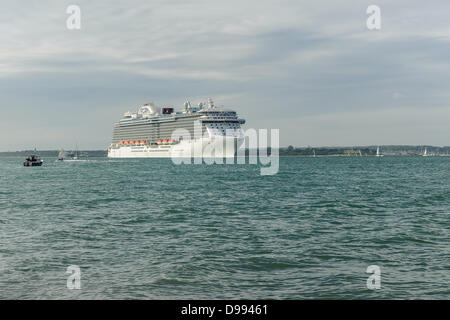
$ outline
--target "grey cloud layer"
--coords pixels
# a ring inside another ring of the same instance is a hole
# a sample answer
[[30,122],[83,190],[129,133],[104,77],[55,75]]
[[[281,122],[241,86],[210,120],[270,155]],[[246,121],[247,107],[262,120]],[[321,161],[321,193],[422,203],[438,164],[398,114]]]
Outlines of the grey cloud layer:
[[[45,148],[71,147],[77,141],[83,148],[106,148],[110,139],[112,124],[125,111],[147,101],[181,106],[185,99],[199,100],[211,95],[220,104],[231,105],[248,120],[248,126],[280,128],[282,145],[331,145],[399,143],[448,144],[449,130],[445,121],[437,121],[432,112],[439,115],[439,119],[450,120],[448,87],[449,80],[450,26],[445,17],[449,5],[444,1],[437,1],[424,7],[420,1],[378,1],[382,11],[382,31],[370,32],[365,27],[365,2],[305,1],[78,1],[82,11],[82,30],[70,31],[65,28],[66,8],[71,1],[31,1],[26,4],[15,3],[7,4],[0,14],[0,28],[8,31],[0,33],[0,116],[0,150],[34,147]],[[351,130],[343,129],[365,120],[356,140]],[[35,133],[32,138],[23,132],[31,128]],[[418,130],[413,130],[418,122],[423,126]],[[310,134],[315,129],[321,134]]]

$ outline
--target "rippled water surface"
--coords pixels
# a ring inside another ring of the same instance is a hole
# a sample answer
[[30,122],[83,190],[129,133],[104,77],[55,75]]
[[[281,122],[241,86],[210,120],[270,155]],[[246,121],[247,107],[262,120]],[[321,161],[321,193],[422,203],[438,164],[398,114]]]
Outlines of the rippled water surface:
[[[168,159],[116,160],[100,159],[60,163],[48,158],[42,168],[23,168],[21,158],[0,158],[0,299],[21,299],[223,299],[371,299],[450,298],[450,157],[318,157],[314,158],[281,158],[279,174],[272,176],[261,176],[257,165],[175,165]],[[381,267],[381,290],[371,291],[366,288],[366,267],[373,264]],[[68,265],[78,265],[81,269],[81,290],[67,290]]]

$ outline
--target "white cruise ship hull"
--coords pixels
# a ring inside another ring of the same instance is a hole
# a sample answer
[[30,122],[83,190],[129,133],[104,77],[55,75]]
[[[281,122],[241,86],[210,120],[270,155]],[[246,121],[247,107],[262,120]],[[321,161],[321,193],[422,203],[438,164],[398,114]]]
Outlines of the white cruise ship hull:
[[245,139],[241,138],[224,136],[217,136],[215,137],[205,138],[187,141],[182,141],[176,144],[142,145],[129,145],[115,147],[111,146],[108,150],[108,157],[111,158],[195,158],[199,157],[206,158],[227,158],[234,157],[237,151]]

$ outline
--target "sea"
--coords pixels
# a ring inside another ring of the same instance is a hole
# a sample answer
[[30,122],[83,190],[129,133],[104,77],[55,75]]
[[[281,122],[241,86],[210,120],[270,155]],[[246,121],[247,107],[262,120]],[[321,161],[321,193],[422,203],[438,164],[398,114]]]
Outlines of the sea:
[[0,158],[0,299],[344,299],[450,299],[450,157],[384,157],[281,157],[278,174],[261,176],[259,165],[250,164],[176,165],[169,159],[116,159],[100,158],[59,162],[54,158],[45,158],[43,167],[23,167],[23,158]]

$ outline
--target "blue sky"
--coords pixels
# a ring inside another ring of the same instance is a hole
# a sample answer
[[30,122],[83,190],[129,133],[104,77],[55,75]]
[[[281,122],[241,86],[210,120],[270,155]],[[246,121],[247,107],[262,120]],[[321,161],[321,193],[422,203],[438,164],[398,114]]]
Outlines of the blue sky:
[[[5,2],[0,14],[0,150],[73,148],[77,142],[81,149],[106,149],[110,142],[113,124],[125,111],[134,110],[141,104],[152,101],[159,105],[171,105],[180,108],[187,99],[197,104],[211,96],[217,104],[234,108],[247,121],[246,128],[280,128],[280,145],[311,146],[414,144],[449,145],[450,127],[450,24],[446,15],[450,8],[448,1],[390,1],[242,1],[176,1],[56,1]],[[381,8],[382,30],[370,31],[366,28],[366,7],[375,3]],[[81,7],[81,30],[67,30],[66,25],[66,8],[73,3]]]

